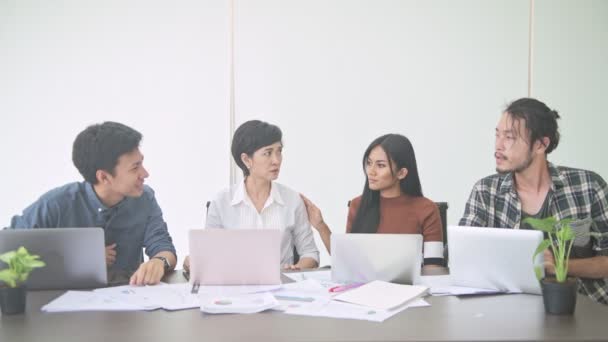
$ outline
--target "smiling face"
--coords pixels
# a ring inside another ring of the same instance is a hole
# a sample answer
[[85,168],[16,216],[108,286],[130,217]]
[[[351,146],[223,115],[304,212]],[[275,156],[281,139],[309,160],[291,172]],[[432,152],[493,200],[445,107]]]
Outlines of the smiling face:
[[270,181],[276,180],[279,174],[282,161],[282,152],[283,146],[281,142],[277,142],[261,148],[257,150],[250,156],[245,153],[241,153],[241,159],[250,172],[250,176],[259,179]]
[[124,154],[119,157],[118,162],[112,174],[108,172],[100,170],[101,174],[101,180],[107,188],[114,196],[129,197],[138,197],[143,194],[144,186],[144,180],[150,175],[143,166],[143,161],[144,157],[138,148],[137,148],[132,151]]
[[368,180],[369,190],[380,191],[383,197],[393,197],[401,195],[400,181],[407,175],[407,169],[404,168],[397,170],[394,162],[390,161],[386,153],[382,147],[378,145],[371,150],[366,161],[365,170]]

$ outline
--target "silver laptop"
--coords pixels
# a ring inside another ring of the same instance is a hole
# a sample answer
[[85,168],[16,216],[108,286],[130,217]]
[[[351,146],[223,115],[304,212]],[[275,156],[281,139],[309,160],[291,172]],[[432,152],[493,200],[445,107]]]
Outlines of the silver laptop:
[[404,284],[413,284],[420,275],[422,260],[422,235],[416,234],[351,234],[333,234],[331,238],[331,265],[332,280],[341,283],[364,282],[379,280]]
[[221,229],[207,228],[203,229],[191,230],[189,234],[190,262],[190,283],[202,285],[272,285],[281,284],[281,260],[280,251],[282,231],[273,229]]
[[[38,228],[36,229],[10,229],[0,230],[0,253],[24,246],[30,254],[39,255],[41,260],[47,263],[45,267],[34,269],[30,274],[26,283],[27,289],[67,289],[103,287],[107,285],[107,272],[105,259],[104,233],[102,228]],[[2,268],[6,265],[0,265]]]
[[538,255],[533,261],[533,256],[538,245],[543,239],[542,231],[529,230],[470,227],[449,226],[448,230],[450,275],[453,285],[491,289],[503,292],[521,292],[535,294],[541,294],[540,284],[535,275],[534,266],[543,264],[543,254]]

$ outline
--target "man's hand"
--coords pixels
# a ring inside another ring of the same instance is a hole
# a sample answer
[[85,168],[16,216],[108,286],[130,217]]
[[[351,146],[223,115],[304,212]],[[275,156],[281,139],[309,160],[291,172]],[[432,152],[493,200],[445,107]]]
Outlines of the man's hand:
[[548,249],[544,251],[544,262],[543,264],[545,268],[545,273],[549,275],[554,275],[555,273],[555,262],[553,253]]
[[134,273],[130,279],[130,285],[153,285],[159,283],[164,274],[164,264],[162,260],[153,258],[148,261],[140,265],[137,271]]
[[116,243],[115,243],[105,247],[105,251],[106,263],[107,266],[110,266],[114,264],[116,260],[116,257],[117,253],[115,249],[116,247]]

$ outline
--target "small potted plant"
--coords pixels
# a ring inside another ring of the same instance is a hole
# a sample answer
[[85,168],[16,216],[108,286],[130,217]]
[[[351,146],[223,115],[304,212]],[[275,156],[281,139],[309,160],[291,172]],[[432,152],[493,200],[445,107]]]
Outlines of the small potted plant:
[[4,283],[0,287],[0,308],[3,315],[10,314],[16,314],[23,313],[25,309],[26,291],[25,282],[33,269],[45,266],[44,262],[40,260],[38,255],[31,255],[23,246],[14,251],[10,251],[0,255],[0,261],[8,264],[8,268],[0,270],[0,282]]
[[573,314],[576,306],[577,288],[577,279],[572,277],[568,277],[568,269],[570,256],[576,235],[571,226],[573,219],[568,219],[558,220],[552,216],[544,219],[527,218],[523,221],[529,224],[535,229],[543,231],[546,237],[539,245],[534,253],[533,260],[550,247],[554,258],[555,276],[547,276],[542,279],[542,266],[535,266],[535,273],[541,284],[545,309],[547,313],[556,314]]

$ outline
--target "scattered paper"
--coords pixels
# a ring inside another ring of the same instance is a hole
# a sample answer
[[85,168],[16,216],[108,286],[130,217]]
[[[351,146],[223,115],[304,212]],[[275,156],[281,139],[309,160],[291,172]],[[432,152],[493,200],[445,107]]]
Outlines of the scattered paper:
[[321,270],[323,271],[300,272],[296,272],[282,273],[287,277],[295,281],[295,282],[299,282],[309,280],[315,280],[325,288],[327,289],[343,284],[339,283],[333,282],[331,276],[331,270]]
[[205,295],[201,297],[200,311],[212,314],[220,314],[235,313],[248,314],[261,312],[279,306],[279,303],[271,293],[259,293],[257,294],[247,294],[232,296],[221,296]]
[[283,286],[279,284],[280,285],[228,285],[224,286],[220,285],[209,285],[205,286],[203,285],[199,286],[198,291],[198,295],[235,295],[246,294],[259,293],[271,291],[279,289]]
[[282,289],[289,290],[297,291],[314,292],[326,293],[328,292],[326,287],[322,285],[319,281],[312,279],[307,279],[309,280],[300,281],[284,284],[283,283]]
[[122,302],[108,295],[87,291],[68,291],[62,295],[41,308],[42,312],[66,312],[89,311],[131,311],[146,310],[143,307],[129,303]]
[[146,310],[164,309],[167,310],[179,310],[199,307],[200,303],[198,295],[191,293],[191,287],[188,283],[168,284],[161,283],[161,284],[149,286],[133,286],[129,285],[97,289],[94,292],[111,296],[115,300],[143,307]]
[[327,304],[332,299],[326,288],[321,285],[315,280],[310,279],[305,281],[285,284],[283,288],[272,293],[281,305],[274,309],[287,312],[293,310],[298,310],[303,308],[310,309],[318,309]]

